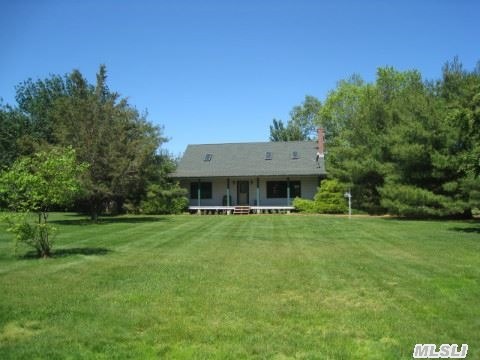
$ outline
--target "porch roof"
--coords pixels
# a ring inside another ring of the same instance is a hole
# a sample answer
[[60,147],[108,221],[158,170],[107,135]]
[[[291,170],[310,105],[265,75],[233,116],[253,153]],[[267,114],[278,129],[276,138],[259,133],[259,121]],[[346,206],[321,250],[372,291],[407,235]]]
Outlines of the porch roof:
[[291,142],[267,142],[243,143],[188,145],[175,173],[171,177],[178,178],[219,177],[264,176],[293,176],[322,175],[326,174],[325,169],[324,158],[320,157],[317,162],[317,141],[293,141]]

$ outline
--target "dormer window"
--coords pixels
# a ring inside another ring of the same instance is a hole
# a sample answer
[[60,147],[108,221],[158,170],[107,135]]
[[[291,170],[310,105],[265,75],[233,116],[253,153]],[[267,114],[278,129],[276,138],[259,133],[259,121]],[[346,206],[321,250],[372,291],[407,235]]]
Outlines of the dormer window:
[[208,162],[211,161],[213,155],[209,153],[207,153],[206,155],[205,153],[204,160],[204,161]]
[[273,156],[272,152],[268,151],[265,153],[265,160],[272,160]]

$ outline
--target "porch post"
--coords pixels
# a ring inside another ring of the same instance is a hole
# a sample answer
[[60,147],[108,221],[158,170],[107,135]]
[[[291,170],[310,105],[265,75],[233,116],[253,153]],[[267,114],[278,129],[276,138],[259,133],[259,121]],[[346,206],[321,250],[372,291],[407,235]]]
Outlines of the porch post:
[[227,199],[226,204],[228,208],[230,205],[230,180],[231,179],[227,178],[227,191],[226,189]]
[[202,180],[198,179],[198,185],[197,194],[198,206],[201,206],[201,181]]
[[291,179],[287,178],[287,206],[290,206],[290,180]]
[[259,179],[257,176],[256,187],[256,202],[257,206],[260,206],[260,196],[259,183]]

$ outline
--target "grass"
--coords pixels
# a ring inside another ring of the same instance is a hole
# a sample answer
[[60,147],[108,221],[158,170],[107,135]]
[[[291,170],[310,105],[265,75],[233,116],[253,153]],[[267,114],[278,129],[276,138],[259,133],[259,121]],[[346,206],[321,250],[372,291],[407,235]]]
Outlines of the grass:
[[415,343],[469,343],[469,359],[480,358],[480,224],[476,222],[405,221],[375,218],[353,218],[285,215],[231,216],[167,216],[106,218],[97,226],[74,214],[58,214],[53,217],[59,230],[54,259],[14,258],[10,236],[0,224],[0,359],[122,359],[126,358],[219,359],[411,359]]

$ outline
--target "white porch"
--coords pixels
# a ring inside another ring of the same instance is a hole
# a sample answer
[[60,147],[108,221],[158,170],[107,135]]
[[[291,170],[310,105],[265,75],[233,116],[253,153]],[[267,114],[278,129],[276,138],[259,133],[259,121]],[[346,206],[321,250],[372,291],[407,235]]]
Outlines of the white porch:
[[189,206],[189,212],[201,215],[206,215],[223,214],[227,215],[234,214],[262,214],[285,213],[289,213],[294,210],[294,206]]
[[268,177],[222,177],[181,179],[179,184],[188,191],[190,212],[221,213],[232,212],[235,206],[248,206],[254,213],[277,212],[284,212],[293,210],[292,202],[295,197],[313,199],[322,177],[316,176],[270,176]]

